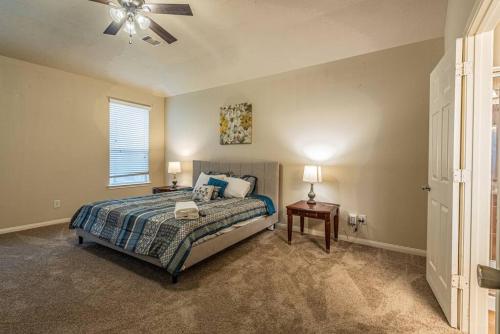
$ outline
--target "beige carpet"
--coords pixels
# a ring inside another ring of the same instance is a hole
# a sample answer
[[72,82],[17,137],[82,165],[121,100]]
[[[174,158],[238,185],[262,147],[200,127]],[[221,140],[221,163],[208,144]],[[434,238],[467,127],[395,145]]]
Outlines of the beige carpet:
[[101,246],[89,242],[79,247],[72,232],[64,225],[60,225],[0,236],[0,333],[91,333],[106,332],[135,333],[139,332],[178,333],[455,333],[447,325],[425,279],[425,262],[423,258],[343,242],[333,243],[331,255],[323,252],[323,239],[295,234],[292,247],[286,243],[284,231],[265,231],[215,256],[185,272],[177,285],[171,285],[169,276],[158,268]]

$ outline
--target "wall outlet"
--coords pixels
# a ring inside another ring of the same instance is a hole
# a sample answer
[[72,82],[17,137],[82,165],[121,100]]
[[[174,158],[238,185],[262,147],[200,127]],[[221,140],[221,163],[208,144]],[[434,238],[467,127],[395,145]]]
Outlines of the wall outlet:
[[361,215],[361,214],[357,216],[357,223],[360,224],[366,224],[367,222],[367,216],[365,215]]
[[54,200],[53,203],[53,208],[56,209],[61,207],[61,201],[59,200]]

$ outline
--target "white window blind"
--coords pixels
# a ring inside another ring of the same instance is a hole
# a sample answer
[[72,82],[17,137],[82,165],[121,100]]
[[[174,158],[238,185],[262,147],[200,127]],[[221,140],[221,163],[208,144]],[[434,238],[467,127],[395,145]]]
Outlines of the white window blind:
[[145,106],[130,103],[113,99],[109,99],[109,121],[110,155],[109,186],[115,186],[137,184],[149,182],[149,116],[150,108]]

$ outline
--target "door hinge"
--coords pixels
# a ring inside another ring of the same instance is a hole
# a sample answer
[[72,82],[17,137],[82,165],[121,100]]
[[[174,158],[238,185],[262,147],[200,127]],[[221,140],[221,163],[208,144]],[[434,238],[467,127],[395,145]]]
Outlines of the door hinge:
[[472,75],[473,71],[472,62],[470,61],[465,61],[467,62],[457,63],[456,66],[456,75],[457,77],[466,76]]
[[469,283],[466,278],[465,276],[459,275],[452,275],[451,286],[453,288],[455,288],[463,290],[468,288],[469,287]]
[[456,183],[466,183],[470,182],[470,178],[471,174],[470,170],[464,169],[455,169],[453,173],[453,181]]

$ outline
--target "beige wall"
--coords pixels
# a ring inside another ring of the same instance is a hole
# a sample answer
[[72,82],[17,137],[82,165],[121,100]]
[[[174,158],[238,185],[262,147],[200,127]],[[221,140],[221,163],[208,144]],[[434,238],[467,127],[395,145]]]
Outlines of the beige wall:
[[454,42],[456,38],[464,37],[465,30],[473,9],[474,7],[480,0],[448,0],[446,17],[445,28],[445,49],[447,50],[455,45]]
[[[151,186],[115,189],[108,189],[108,96],[152,105],[150,134],[151,166],[151,180],[154,185],[164,184],[164,98],[136,89],[40,66],[0,56],[0,186],[0,228],[10,227],[70,217],[79,206],[88,201],[150,193]],[[61,200],[61,208],[53,209],[53,199]]]
[[[443,39],[436,39],[263,78],[168,98],[166,104],[166,160],[182,160],[185,171],[180,177],[180,184],[191,184],[190,162],[195,159],[244,161],[253,160],[279,160],[283,166],[283,188],[281,206],[306,197],[308,186],[301,181],[303,164],[318,162],[324,166],[324,182],[316,187],[317,199],[339,203],[343,207],[341,233],[352,233],[345,227],[345,215],[349,212],[368,214],[368,224],[355,236],[383,242],[422,249],[426,248],[426,194],[419,189],[427,180],[428,112],[429,74],[443,53]],[[220,146],[218,135],[218,118],[220,105],[250,101],[253,105],[253,143],[249,145]],[[311,222],[312,228],[323,229],[317,222]]]

